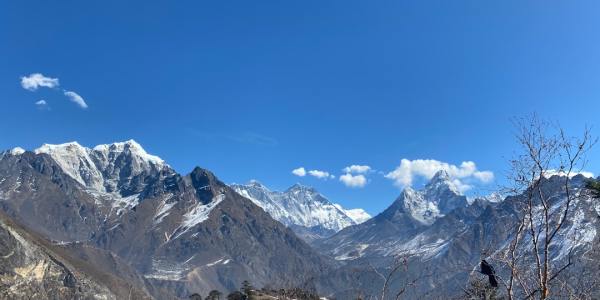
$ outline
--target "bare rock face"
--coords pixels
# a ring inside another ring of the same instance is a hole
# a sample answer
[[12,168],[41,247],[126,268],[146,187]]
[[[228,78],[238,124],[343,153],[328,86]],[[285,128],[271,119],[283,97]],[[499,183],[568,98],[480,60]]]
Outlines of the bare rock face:
[[83,261],[71,260],[63,256],[45,241],[26,231],[4,216],[0,214],[0,298],[5,299],[121,299],[125,297],[132,296],[138,299],[149,299],[150,297],[140,290],[133,286],[119,282],[110,275],[95,271],[88,273],[84,271],[90,268]]

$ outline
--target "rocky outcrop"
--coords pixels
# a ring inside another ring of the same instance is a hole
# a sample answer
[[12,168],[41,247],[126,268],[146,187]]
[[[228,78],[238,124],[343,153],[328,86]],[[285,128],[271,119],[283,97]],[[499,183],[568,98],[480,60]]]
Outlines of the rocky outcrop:
[[102,272],[86,262],[62,255],[59,246],[54,246],[19,226],[4,215],[0,213],[0,298],[5,299],[144,299],[151,299],[143,290],[127,282],[123,282],[111,274]]

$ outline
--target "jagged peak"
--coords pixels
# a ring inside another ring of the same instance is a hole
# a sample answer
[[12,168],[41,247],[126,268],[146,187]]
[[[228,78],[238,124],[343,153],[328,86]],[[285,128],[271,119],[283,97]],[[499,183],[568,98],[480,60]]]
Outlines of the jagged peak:
[[147,161],[158,164],[164,164],[164,160],[159,157],[154,155],[148,154],[145,150],[139,143],[132,139],[122,142],[117,142],[109,144],[104,144],[98,145],[94,147],[94,151],[103,152],[123,152],[127,150],[141,158]]
[[297,192],[304,191],[314,193],[318,193],[315,188],[301,184],[302,183],[296,183],[290,187],[285,191],[288,192],[292,192],[299,191]]
[[440,170],[434,175],[426,185],[423,190],[427,193],[435,193],[442,190],[449,190],[454,193],[458,195],[462,195],[455,183],[452,180],[449,174],[444,170]]
[[216,178],[216,176],[210,170],[202,168],[203,167],[196,166],[189,175],[193,177],[205,177],[211,180],[217,179]]
[[449,181],[451,180],[450,176],[446,170],[440,170],[435,173],[435,175],[430,179],[430,183],[441,182]]
[[12,149],[8,152],[12,155],[20,155],[27,151],[20,147],[16,147]]
[[262,184],[262,183],[255,179],[251,179],[246,185],[249,186],[262,188],[266,188],[266,186]]
[[67,151],[71,152],[78,151],[85,151],[86,147],[81,146],[78,142],[74,141],[73,142],[69,142],[60,144],[51,144],[45,143],[40,147],[34,150],[35,154],[44,153],[50,153],[58,151]]
[[410,186],[408,186],[403,189],[402,194],[406,195],[409,194],[413,194],[417,192],[415,189]]
[[148,154],[145,150],[139,143],[132,139],[122,142],[117,142],[109,144],[101,144],[96,146],[91,149],[83,146],[76,141],[59,144],[51,144],[45,143],[40,147],[33,151],[37,154],[43,153],[50,154],[61,154],[72,153],[80,155],[86,155],[93,151],[100,152],[106,154],[112,152],[120,153],[123,152],[128,151],[133,155],[138,157],[145,161],[152,163],[161,165],[165,163],[160,157],[154,155]]

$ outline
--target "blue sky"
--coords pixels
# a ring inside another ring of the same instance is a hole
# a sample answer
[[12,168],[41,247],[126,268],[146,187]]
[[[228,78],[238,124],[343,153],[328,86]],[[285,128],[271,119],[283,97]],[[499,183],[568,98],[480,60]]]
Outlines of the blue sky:
[[[479,171],[493,171],[496,180],[485,184],[471,174],[462,181],[472,183],[477,191],[492,189],[501,181],[515,147],[510,119],[536,112],[542,117],[557,120],[570,132],[579,132],[585,124],[597,127],[600,90],[600,11],[597,1],[512,1],[492,2],[470,1],[201,1],[126,1],[5,1],[0,4],[0,148],[7,149],[16,146],[32,149],[43,143],[60,143],[75,140],[88,146],[133,138],[184,174],[197,165],[213,170],[224,182],[245,182],[254,178],[275,189],[284,189],[296,182],[313,185],[334,201],[349,207],[362,207],[374,214],[388,206],[401,190],[384,175],[398,167],[401,160],[433,159],[455,165],[471,160]],[[363,187],[348,187],[338,180],[344,167],[365,164],[372,168]],[[19,78],[35,73],[59,79],[59,87],[24,90]],[[337,178],[325,180],[308,175],[299,178],[290,172],[298,167],[329,172]],[[589,170],[598,175],[600,162],[597,148],[590,158]],[[72,91],[83,98],[77,105],[64,91]],[[44,99],[45,107],[35,104]]]

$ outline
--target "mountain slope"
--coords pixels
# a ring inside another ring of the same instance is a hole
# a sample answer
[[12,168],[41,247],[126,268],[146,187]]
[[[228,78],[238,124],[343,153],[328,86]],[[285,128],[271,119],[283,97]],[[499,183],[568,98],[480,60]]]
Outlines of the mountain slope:
[[[518,208],[525,195],[507,197],[504,201],[490,201],[486,199],[476,199],[470,205],[464,206],[464,198],[455,193],[447,193],[448,189],[435,178],[421,191],[408,190],[403,192],[397,200],[384,212],[363,224],[347,228],[332,237],[317,244],[324,252],[347,264],[336,272],[338,278],[348,277],[359,270],[362,279],[350,285],[330,275],[320,278],[321,288],[338,297],[349,297],[361,291],[367,294],[378,295],[381,286],[373,283],[380,280],[373,267],[385,275],[398,257],[406,259],[406,266],[389,287],[390,291],[403,289],[403,283],[420,277],[418,284],[413,285],[404,296],[410,298],[437,298],[460,294],[472,271],[476,270],[481,259],[487,259],[497,265],[497,272],[502,273],[501,264],[489,258],[506,250],[513,236],[518,217]],[[584,190],[585,178],[577,176],[572,179],[572,192],[582,194],[581,199],[573,203],[564,228],[557,237],[557,242],[552,248],[552,264],[563,265],[572,249],[575,257],[571,271],[574,275],[589,267],[587,255],[590,250],[600,245],[597,233],[600,228],[600,204]],[[554,176],[543,182],[544,193],[549,196],[551,207],[559,207],[565,202],[564,177]],[[413,207],[434,207],[430,211],[439,210],[439,214],[419,214],[424,211]],[[445,203],[445,207],[456,207],[450,211],[438,208],[439,203]],[[439,195],[429,200],[427,195]],[[421,205],[406,205],[417,202]]]
[[375,217],[361,224],[344,229],[331,237],[316,243],[316,247],[327,253],[338,260],[349,260],[358,258],[368,253],[386,256],[396,251],[410,238],[414,236],[454,209],[468,206],[466,197],[458,193],[446,172],[440,170],[423,189],[418,191],[408,187],[404,190],[391,206]]
[[0,204],[2,209],[32,230],[57,241],[65,243],[79,242],[88,246],[110,251],[129,264],[148,281],[150,291],[168,291],[183,298],[194,292],[207,293],[211,289],[233,290],[244,280],[251,279],[255,285],[290,286],[301,285],[308,279],[322,273],[330,264],[295,235],[292,231],[273,219],[260,208],[228,187],[208,171],[198,168],[186,176],[179,175],[160,159],[150,156],[134,141],[90,148],[73,143],[43,147],[33,152],[6,152],[0,155]]
[[370,217],[363,209],[356,209],[347,211],[338,204],[332,203],[326,198],[313,188],[297,184],[282,192],[272,191],[257,181],[252,181],[248,184],[244,185],[235,184],[230,186],[241,195],[252,200],[255,204],[261,207],[275,219],[295,230],[294,231],[306,240],[310,241],[330,235],[346,227],[363,222]]
[[151,299],[148,295],[141,289],[110,274],[97,270],[86,262],[63,255],[60,247],[52,245],[21,227],[0,213],[0,298],[6,299],[121,299],[129,297],[137,299]]

